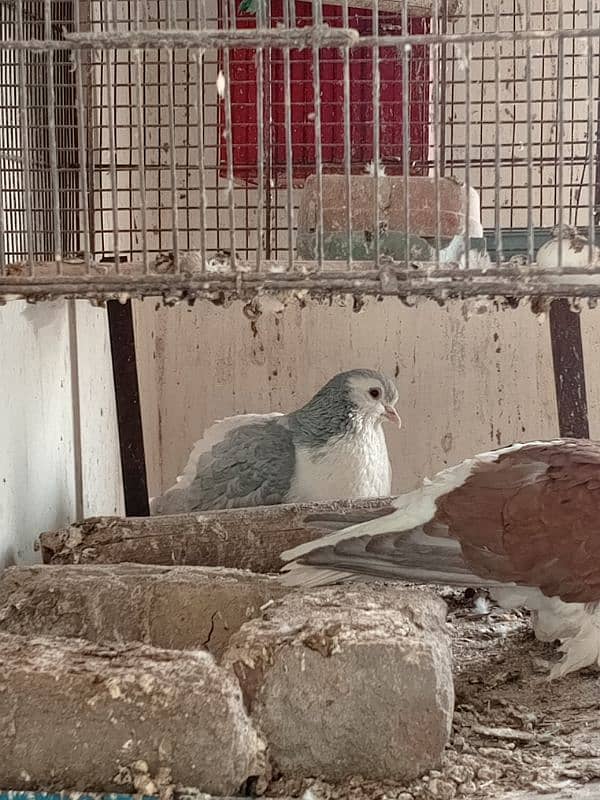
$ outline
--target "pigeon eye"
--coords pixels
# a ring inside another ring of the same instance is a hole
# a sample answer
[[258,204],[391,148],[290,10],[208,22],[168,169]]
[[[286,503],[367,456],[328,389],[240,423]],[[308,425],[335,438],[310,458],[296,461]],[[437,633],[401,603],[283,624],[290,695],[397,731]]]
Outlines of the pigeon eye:
[[372,398],[377,399],[379,399],[381,393],[379,389],[377,388],[372,388],[370,389],[369,390],[369,394]]

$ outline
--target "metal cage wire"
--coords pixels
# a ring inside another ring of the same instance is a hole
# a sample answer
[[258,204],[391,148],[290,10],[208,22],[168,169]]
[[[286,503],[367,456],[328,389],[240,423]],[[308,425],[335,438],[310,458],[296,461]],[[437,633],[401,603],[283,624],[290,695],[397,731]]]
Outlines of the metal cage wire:
[[[436,296],[600,295],[600,282],[577,283],[578,270],[563,264],[552,279],[532,267],[539,244],[552,226],[579,225],[593,245],[598,213],[600,140],[598,135],[600,14],[592,0],[576,0],[566,12],[559,0],[464,0],[462,7],[446,0],[332,0],[329,4],[316,0],[256,0],[253,14],[244,16],[235,0],[0,0],[0,294],[105,297],[125,292],[189,297],[294,290]],[[412,175],[433,178],[434,254],[426,263],[407,246],[399,257],[386,250],[380,198],[389,175],[394,173],[403,196],[404,234],[411,232]],[[441,181],[448,177],[464,183],[466,201],[463,269],[440,256],[443,203]],[[345,177],[343,256],[333,258],[325,245],[323,184],[333,172]],[[353,181],[370,169],[373,183],[369,258],[358,260],[352,239],[353,206],[361,202]],[[315,174],[314,256],[299,255],[298,220],[304,177]],[[478,193],[481,223],[494,264],[471,257],[472,189]]]

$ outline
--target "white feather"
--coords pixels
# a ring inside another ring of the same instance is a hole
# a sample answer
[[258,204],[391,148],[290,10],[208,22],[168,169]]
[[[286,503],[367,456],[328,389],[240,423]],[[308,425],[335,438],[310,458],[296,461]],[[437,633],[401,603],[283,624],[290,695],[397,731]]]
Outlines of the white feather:
[[391,489],[391,470],[384,433],[381,425],[363,427],[356,433],[347,435],[335,442],[317,450],[297,447],[294,479],[286,498],[286,502],[300,502],[328,500],[348,498],[352,499],[389,496]]
[[533,627],[536,638],[543,642],[561,641],[562,659],[552,668],[549,677],[555,679],[582,668],[593,665],[600,666],[600,609],[591,607],[581,603],[566,603],[557,597],[547,597],[536,587],[506,586],[491,589],[490,594],[499,605],[507,609],[522,607],[532,612]]
[[474,608],[476,613],[482,615],[488,615],[490,612],[490,604],[487,598],[483,596],[478,596],[475,601]]

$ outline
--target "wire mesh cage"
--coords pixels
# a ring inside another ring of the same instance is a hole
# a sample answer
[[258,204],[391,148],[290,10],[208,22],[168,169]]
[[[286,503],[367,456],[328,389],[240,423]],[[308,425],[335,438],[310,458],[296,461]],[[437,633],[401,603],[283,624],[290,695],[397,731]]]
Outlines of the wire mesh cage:
[[587,273],[595,274],[594,237],[598,207],[599,11],[592,0],[575,0],[566,11],[559,0],[323,0],[16,0],[0,0],[0,288],[3,295],[52,296],[114,296],[120,292],[187,296],[297,289],[320,293],[357,290],[378,294],[599,294],[595,279],[577,284],[577,267],[559,256],[558,277],[533,270],[537,249],[555,225],[586,228]]

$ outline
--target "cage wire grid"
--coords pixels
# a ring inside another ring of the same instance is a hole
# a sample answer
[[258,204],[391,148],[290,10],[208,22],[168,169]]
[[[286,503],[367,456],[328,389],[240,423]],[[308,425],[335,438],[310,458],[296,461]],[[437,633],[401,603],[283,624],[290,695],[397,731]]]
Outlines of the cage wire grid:
[[[0,293],[36,296],[114,296],[118,293],[208,295],[264,290],[355,291],[377,294],[474,295],[600,295],[600,281],[580,286],[576,269],[563,265],[552,279],[532,267],[537,247],[554,225],[584,227],[592,248],[598,219],[600,145],[598,136],[600,11],[593,0],[576,0],[567,11],[559,0],[477,0],[400,3],[393,0],[256,0],[254,11],[244,11],[235,0],[0,0]],[[408,175],[433,178],[437,239],[434,257],[424,265],[406,249],[403,259],[384,253],[380,202],[372,205],[372,248],[367,260],[352,259],[351,225],[356,178],[370,170],[376,198],[392,174],[399,182],[408,232],[412,190]],[[466,190],[465,269],[440,261],[441,178],[463,181]],[[323,244],[323,181],[333,173],[345,176],[346,257],[331,259]],[[305,178],[316,174],[315,252],[310,260],[297,255],[298,214]],[[481,223],[494,263],[484,266],[469,257],[471,188],[479,193]]]

